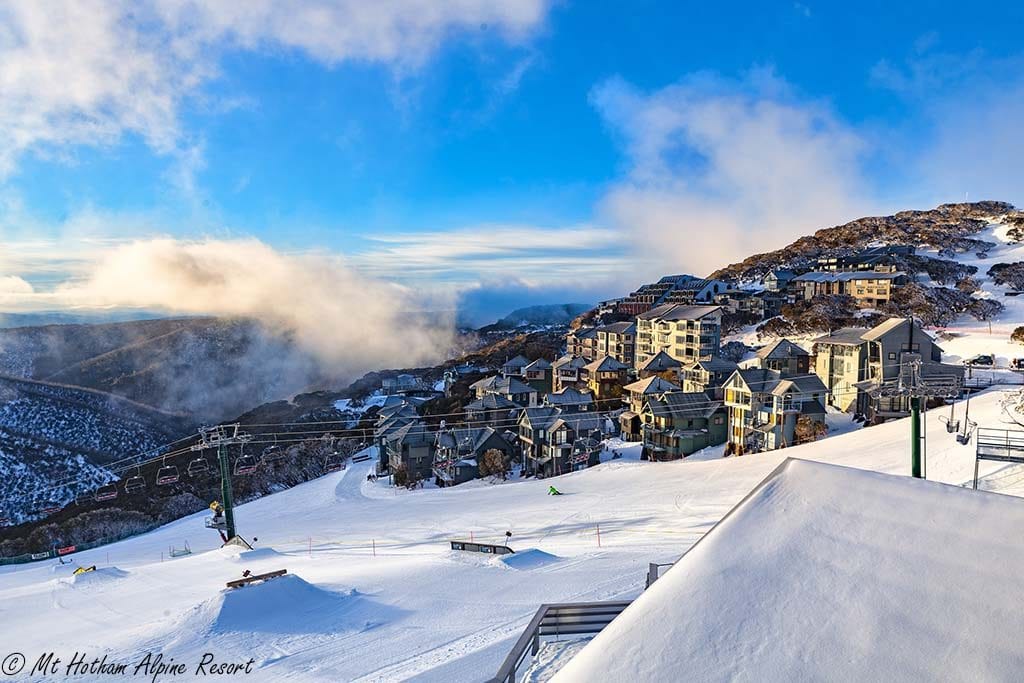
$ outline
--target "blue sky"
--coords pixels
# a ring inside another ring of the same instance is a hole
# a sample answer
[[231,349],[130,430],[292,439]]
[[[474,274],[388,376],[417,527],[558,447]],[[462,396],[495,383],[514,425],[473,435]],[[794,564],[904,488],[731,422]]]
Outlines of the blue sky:
[[[498,10],[485,2],[368,4],[311,0],[309,24],[264,7],[247,17],[186,0],[154,0],[135,13],[116,3],[14,3],[0,13],[14,37],[0,40],[0,98],[14,104],[0,105],[0,146],[0,234],[9,256],[0,258],[0,277],[28,282],[35,297],[64,282],[86,281],[107,250],[127,240],[163,236],[183,241],[257,239],[283,254],[314,252],[341,256],[361,273],[413,287],[446,288],[481,308],[622,294],[649,276],[672,270],[705,273],[735,258],[776,247],[810,230],[863,215],[964,199],[997,198],[1023,204],[1019,169],[1024,111],[1023,6],[1018,3],[749,3],[510,1]],[[24,302],[26,289],[9,285],[8,302]]]

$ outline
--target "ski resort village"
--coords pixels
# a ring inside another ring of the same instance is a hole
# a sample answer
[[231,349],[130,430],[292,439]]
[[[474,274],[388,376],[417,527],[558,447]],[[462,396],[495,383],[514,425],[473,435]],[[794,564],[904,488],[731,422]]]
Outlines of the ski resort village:
[[[1020,213],[1004,203],[947,206],[820,231],[804,253],[765,254],[706,278],[670,275],[557,321],[518,320],[503,329],[479,330],[477,346],[436,367],[370,373],[343,392],[320,392],[262,406],[240,416],[155,444],[154,415],[125,399],[98,404],[87,390],[22,377],[10,378],[2,414],[6,444],[36,442],[5,490],[0,599],[6,649],[25,655],[23,680],[90,679],[118,668],[168,681],[214,667],[256,680],[901,680],[1013,680],[1024,662],[1015,530],[1024,514],[1024,348],[1021,344]],[[159,423],[168,435],[188,428],[164,415]],[[85,459],[120,443],[139,450]],[[839,234],[864,246],[827,247]],[[56,465],[78,448],[78,469]]]
[[1015,682],[1024,680],[1024,134],[1024,3],[717,3],[495,0],[0,0],[0,682],[578,683]]

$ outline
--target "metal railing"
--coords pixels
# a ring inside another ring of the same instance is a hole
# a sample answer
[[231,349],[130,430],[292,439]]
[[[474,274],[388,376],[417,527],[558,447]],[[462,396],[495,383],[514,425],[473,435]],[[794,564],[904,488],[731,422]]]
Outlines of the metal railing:
[[980,459],[1007,461],[1012,462],[1024,462],[1024,431],[987,428],[978,428],[976,435],[976,454]]
[[496,675],[488,683],[515,683],[517,672],[528,656],[534,656],[538,653],[542,638],[575,635],[593,635],[598,633],[627,607],[632,601],[611,601],[607,602],[542,604],[525,630],[515,644]]

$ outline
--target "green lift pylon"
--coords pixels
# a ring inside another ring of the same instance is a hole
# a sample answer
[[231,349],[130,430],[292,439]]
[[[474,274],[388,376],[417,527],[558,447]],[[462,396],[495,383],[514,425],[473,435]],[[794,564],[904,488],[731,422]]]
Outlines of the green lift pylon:
[[231,478],[231,471],[228,454],[228,449],[226,445],[222,444],[218,446],[218,460],[220,469],[221,481],[221,494],[226,526],[226,535],[229,541],[237,536],[236,531],[233,513],[233,494]]
[[920,404],[921,400],[917,395],[910,398],[911,418],[911,434],[912,448],[911,452],[912,476],[915,478],[922,478],[921,428]]
[[229,446],[236,444],[243,444],[252,440],[252,435],[240,431],[238,423],[200,428],[200,442],[192,446],[191,450],[203,450],[211,448],[217,448],[218,465],[221,478],[221,494],[224,517],[224,525],[223,529],[226,535],[226,543],[249,547],[248,543],[237,534],[233,510],[233,488],[231,479],[232,471],[229,458]]

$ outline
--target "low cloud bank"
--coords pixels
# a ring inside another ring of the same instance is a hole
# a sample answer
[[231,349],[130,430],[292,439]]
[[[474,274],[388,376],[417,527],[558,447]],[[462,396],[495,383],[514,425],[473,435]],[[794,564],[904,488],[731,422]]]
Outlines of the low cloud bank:
[[333,375],[351,375],[380,367],[413,366],[436,363],[453,347],[453,322],[449,317],[416,315],[412,311],[451,310],[449,301],[425,301],[407,288],[360,274],[339,256],[325,253],[285,254],[255,239],[186,241],[170,239],[155,239],[124,244],[107,251],[93,264],[84,279],[59,286],[54,297],[72,307],[124,307],[161,310],[176,314],[197,314],[257,319],[316,357]]

